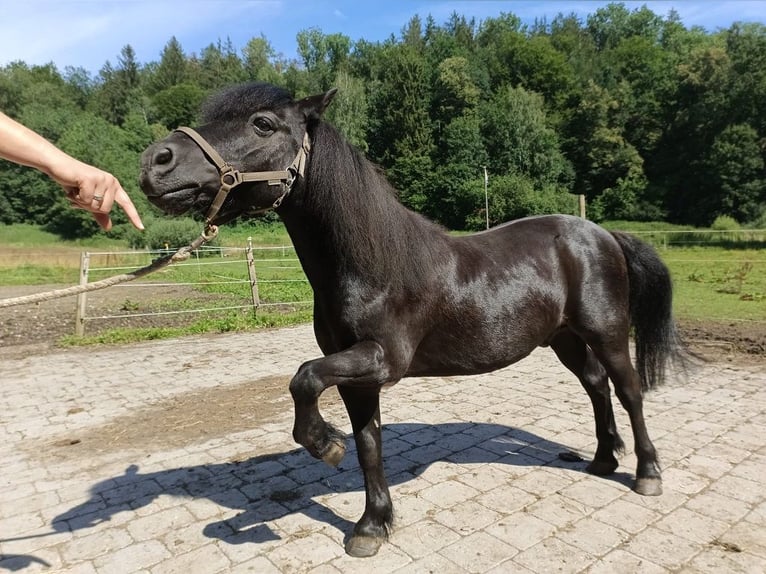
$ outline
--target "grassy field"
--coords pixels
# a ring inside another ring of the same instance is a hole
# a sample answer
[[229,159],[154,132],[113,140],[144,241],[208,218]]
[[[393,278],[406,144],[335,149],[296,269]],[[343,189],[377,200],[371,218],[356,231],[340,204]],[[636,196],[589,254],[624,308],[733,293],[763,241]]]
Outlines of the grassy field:
[[736,250],[707,247],[671,248],[659,252],[673,274],[675,314],[682,319],[711,320],[766,321],[766,250]]
[[[181,265],[174,265],[144,280],[169,283],[204,283],[193,287],[209,293],[220,293],[230,299],[249,301],[250,293],[244,249],[249,237],[253,238],[255,266],[259,281],[259,294],[263,305],[254,319],[252,312],[222,311],[219,317],[203,317],[191,327],[148,330],[115,329],[113,333],[99,336],[96,342],[116,342],[173,336],[201,332],[240,330],[310,321],[311,292],[283,228],[279,225],[250,227],[240,225],[222,230],[218,240],[221,250],[212,250]],[[656,235],[648,239],[658,246],[658,251],[670,269],[674,280],[675,313],[679,319],[766,322],[766,249],[732,248],[737,242],[727,242],[726,246],[681,246]],[[128,252],[122,243],[107,239],[82,242],[66,242],[27,226],[6,226],[0,233],[0,285],[77,284],[79,275],[80,252],[92,251],[90,280],[94,281],[147,264],[154,255]],[[103,253],[122,250],[121,255]],[[94,342],[90,337],[80,343]],[[270,250],[265,246],[280,246]]]

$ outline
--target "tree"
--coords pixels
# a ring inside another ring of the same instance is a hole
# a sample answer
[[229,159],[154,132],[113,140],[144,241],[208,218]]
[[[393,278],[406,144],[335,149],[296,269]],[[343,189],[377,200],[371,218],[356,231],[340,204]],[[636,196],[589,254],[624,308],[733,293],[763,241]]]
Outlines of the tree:
[[731,108],[734,121],[749,122],[762,137],[766,137],[766,82],[766,25],[754,24],[734,24],[724,35],[726,51],[730,61],[730,73],[727,88],[732,101]]
[[325,35],[317,28],[311,28],[300,31],[297,36],[298,51],[305,69],[308,73],[308,84],[306,88],[311,94],[329,89],[332,81],[340,71],[344,70],[348,62],[351,45],[350,38],[342,34],[335,34]]
[[10,162],[0,160],[0,221],[6,224],[19,223],[28,223],[38,225],[45,225],[48,221],[48,211],[51,205],[57,202],[63,195],[61,188],[46,176],[38,171]]
[[371,155],[386,167],[393,184],[400,190],[402,201],[415,210],[423,206],[432,189],[432,164],[431,157],[433,145],[429,108],[431,93],[427,70],[427,62],[417,48],[409,45],[392,45],[387,47],[379,72],[378,84],[372,95],[371,129],[368,138]]
[[483,187],[483,168],[488,162],[488,155],[481,136],[481,120],[476,110],[470,110],[451,121],[443,131],[439,153],[437,153],[433,192],[423,206],[423,211],[446,226],[455,229],[466,229],[472,227],[472,223],[478,220],[485,221],[486,217]]
[[706,182],[711,175],[705,166],[705,155],[719,133],[725,128],[730,111],[730,95],[726,87],[730,76],[731,62],[724,48],[711,42],[692,51],[684,62],[677,66],[677,80],[675,112],[657,148],[656,158],[653,162],[652,178],[667,191],[665,203],[671,219],[675,221],[702,224],[709,219],[701,207],[707,203],[700,198],[700,189],[710,189]]
[[645,5],[631,12],[621,3],[611,3],[603,7],[599,8],[587,18],[587,27],[595,42],[597,49],[602,51],[614,48],[623,40],[630,37],[642,37],[655,42],[660,39],[663,26],[662,19],[656,15]]
[[77,67],[67,66],[65,69],[64,78],[71,97],[81,109],[85,109],[94,91],[95,83],[90,73],[85,69],[81,67]]
[[203,49],[198,64],[199,68],[197,82],[198,86],[204,90],[216,90],[226,86],[242,82],[247,77],[242,62],[234,49],[230,39],[227,38],[225,44],[218,40],[217,44],[210,44]]
[[130,45],[126,45],[121,51],[117,67],[113,68],[109,62],[104,65],[99,74],[99,83],[93,94],[91,109],[110,122],[117,125],[122,125],[128,115],[133,111],[142,109],[143,95],[140,84],[139,67],[135,59],[135,52]]
[[[506,87],[495,94],[494,98],[481,106],[482,131],[489,158],[489,169],[492,181],[499,176],[505,177],[492,185],[492,203],[489,214],[497,221],[507,220],[517,216],[538,213],[540,209],[549,208],[556,210],[556,206],[572,203],[568,195],[572,177],[572,167],[561,152],[558,138],[555,132],[548,124],[543,99],[540,95],[521,88]],[[526,209],[519,209],[514,202],[520,197],[525,197]]]
[[597,54],[595,42],[576,14],[567,15],[559,14],[552,20],[549,29],[549,39],[552,47],[565,58],[566,62],[572,71],[573,77],[577,84],[584,85],[591,79],[595,77],[597,62]]
[[171,87],[186,81],[188,75],[187,68],[187,59],[180,44],[174,35],[164,47],[162,51],[160,60],[156,67],[151,70],[151,74],[147,82],[150,93],[155,93]]
[[620,98],[620,119],[625,137],[644,157],[653,154],[666,126],[667,108],[671,106],[675,98],[674,68],[668,54],[657,44],[644,37],[634,36],[623,40],[603,57],[615,81],[606,87]]
[[274,49],[264,35],[259,37],[250,39],[243,50],[243,69],[244,75],[247,80],[255,80],[278,84],[280,81],[279,73],[272,63],[275,57]]
[[[312,27],[297,34],[298,59],[276,56],[266,36],[254,37],[238,55],[228,39],[210,44],[200,54],[187,56],[176,38],[170,38],[156,61],[138,63],[130,45],[94,79],[83,69],[68,68],[63,76],[52,64],[32,67],[18,61],[0,68],[0,108],[57,143],[63,141],[134,180],[139,154],[149,142],[181,124],[195,124],[200,102],[220,85],[260,79],[286,87],[299,98],[335,87],[341,89],[326,116],[346,138],[383,167],[406,204],[452,227],[484,226],[483,165],[489,166],[490,215],[493,222],[529,214],[571,209],[569,190],[586,194],[590,203],[589,215],[596,218],[667,218],[682,223],[707,224],[717,214],[730,214],[745,223],[766,212],[763,195],[766,120],[766,25],[739,23],[712,33],[696,26],[687,30],[674,10],[663,19],[645,6],[634,10],[614,2],[596,9],[583,19],[572,13],[526,25],[514,14],[504,13],[477,23],[453,11],[444,24],[417,16],[383,42],[356,41]],[[39,206],[61,199],[59,190],[38,173],[0,163],[0,220],[44,222],[48,216]],[[83,132],[75,139],[69,130],[85,124],[105,153],[92,151]],[[87,233],[74,219],[67,224]]]
[[450,57],[445,59],[439,64],[434,91],[434,98],[438,116],[442,121],[462,115],[466,110],[475,109],[479,102],[481,93],[475,84],[471,75],[471,69],[469,61],[464,57]]
[[755,129],[747,124],[735,124],[726,127],[715,139],[704,161],[707,177],[701,190],[700,202],[704,207],[704,215],[708,224],[719,215],[730,215],[740,222],[753,220],[760,215],[766,205],[766,176],[761,139]]
[[575,114],[571,129],[578,131],[577,149],[572,151],[578,176],[575,185],[575,192],[585,194],[592,207],[588,214],[596,220],[609,219],[652,219],[662,216],[662,206],[648,194],[650,187],[644,169],[644,160],[639,150],[626,137],[626,126],[630,117],[623,101],[631,88],[623,81],[613,93],[592,83],[588,88]]
[[490,80],[490,88],[495,91],[501,87],[512,83],[514,71],[511,67],[514,54],[518,52],[525,36],[521,33],[521,20],[513,14],[503,14],[497,18],[490,18],[483,22],[479,29],[476,40],[478,58],[483,62]]
[[366,152],[368,148],[366,138],[368,122],[368,103],[367,98],[362,80],[353,77],[345,71],[340,71],[333,82],[338,91],[333,100],[332,106],[327,110],[326,117],[344,136],[347,140],[361,150]]
[[492,88],[498,90],[507,85],[524,88],[542,94],[551,107],[561,106],[574,88],[574,79],[572,68],[565,55],[554,47],[549,37],[542,35],[527,36],[520,30],[520,21],[514,16],[505,15],[499,19],[486,22],[478,37],[480,58],[486,65]]
[[539,95],[521,88],[506,87],[482,106],[482,132],[490,155],[491,171],[496,174],[507,173],[516,173],[526,175],[539,187],[549,183],[568,186],[571,175],[571,166],[560,151],[558,138],[555,132],[547,123],[543,98]]
[[179,126],[196,124],[201,105],[205,98],[206,93],[200,86],[190,83],[183,83],[169,87],[154,95],[152,99],[157,117],[164,126],[169,129],[174,129]]

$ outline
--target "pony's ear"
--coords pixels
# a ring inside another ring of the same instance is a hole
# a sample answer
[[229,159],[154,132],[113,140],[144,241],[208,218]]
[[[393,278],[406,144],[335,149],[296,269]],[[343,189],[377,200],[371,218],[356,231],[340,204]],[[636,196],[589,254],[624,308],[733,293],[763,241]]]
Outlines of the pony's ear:
[[333,99],[338,90],[337,88],[332,88],[325,93],[307,97],[297,102],[308,120],[316,120],[320,118]]

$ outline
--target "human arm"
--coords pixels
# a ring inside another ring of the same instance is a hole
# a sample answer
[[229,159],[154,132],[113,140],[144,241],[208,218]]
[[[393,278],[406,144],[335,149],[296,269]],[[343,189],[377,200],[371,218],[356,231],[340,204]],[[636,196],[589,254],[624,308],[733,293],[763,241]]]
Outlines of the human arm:
[[140,230],[144,228],[139,215],[133,203],[119,182],[112,174],[82,162],[68,155],[40,135],[0,112],[0,157],[24,165],[35,168],[46,174],[63,187],[70,202],[76,207],[90,211],[103,229],[108,230],[113,226],[109,214],[114,202],[121,206],[133,225]]

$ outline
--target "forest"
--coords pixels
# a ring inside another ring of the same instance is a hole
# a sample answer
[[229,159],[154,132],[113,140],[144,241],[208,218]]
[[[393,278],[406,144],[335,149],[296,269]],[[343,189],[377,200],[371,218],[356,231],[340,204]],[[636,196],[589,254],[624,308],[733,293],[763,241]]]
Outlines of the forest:
[[[175,37],[169,38],[157,61],[139,62],[128,44],[94,76],[83,68],[30,65],[19,61],[0,67],[0,110],[40,133],[73,156],[115,173],[136,203],[146,223],[156,214],[137,187],[139,155],[147,145],[180,125],[196,125],[200,106],[210,94],[236,82],[265,81],[286,87],[298,97],[340,88],[326,118],[385,172],[406,205],[454,230],[471,230],[528,215],[554,212],[577,213],[577,195],[584,194],[590,220],[664,221],[705,227],[722,215],[748,227],[766,228],[766,25],[739,23],[714,31],[684,26],[676,12],[659,16],[646,6],[632,11],[615,2],[582,17],[564,14],[526,26],[512,12],[478,22],[455,13],[443,24],[430,17],[413,17],[404,28],[382,42],[369,42],[310,28],[296,34],[297,60],[278,55],[264,35],[254,37],[239,51],[225,38],[189,54]],[[69,208],[60,189],[42,173],[0,160],[0,219],[4,224],[31,223],[68,238],[88,237],[101,231],[89,215]],[[114,236],[129,233],[123,213],[113,210]]]

